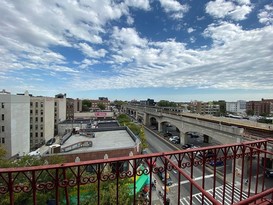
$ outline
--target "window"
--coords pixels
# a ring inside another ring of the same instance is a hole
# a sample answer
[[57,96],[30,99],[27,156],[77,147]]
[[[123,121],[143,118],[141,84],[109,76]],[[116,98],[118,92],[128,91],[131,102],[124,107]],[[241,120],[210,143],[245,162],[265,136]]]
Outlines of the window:
[[30,133],[30,138],[34,137],[33,136],[33,133]]
[[35,117],[35,122],[38,122],[38,117]]
[[36,137],[38,137],[38,133],[36,131],[35,136]]
[[54,106],[57,106],[57,102],[53,103],[56,105]]
[[43,107],[43,102],[42,103],[41,101],[40,106]]
[[30,102],[30,107],[34,106],[33,105],[33,102]]
[[1,129],[3,133],[4,131],[5,133],[5,127],[3,125]]
[[30,130],[34,129],[33,128],[32,124],[31,126],[30,124]]
[[40,121],[43,122],[43,117],[42,118],[41,116]]
[[38,110],[35,110],[35,115],[38,115]]
[[32,115],[33,111],[34,110],[30,110],[30,114]]
[[1,107],[4,108],[4,103],[1,103]]
[[38,125],[35,125],[35,130],[38,130]]
[[30,123],[34,122],[33,121],[33,118],[31,116],[30,118]]
[[38,102],[35,102],[35,106],[37,109],[38,105]]
[[1,143],[4,144],[5,144],[5,138],[2,138],[2,139]]
[[40,111],[41,115],[43,115],[43,110]]
[[4,120],[4,114],[2,114],[2,120]]
[[41,132],[40,135],[43,139],[43,132]]

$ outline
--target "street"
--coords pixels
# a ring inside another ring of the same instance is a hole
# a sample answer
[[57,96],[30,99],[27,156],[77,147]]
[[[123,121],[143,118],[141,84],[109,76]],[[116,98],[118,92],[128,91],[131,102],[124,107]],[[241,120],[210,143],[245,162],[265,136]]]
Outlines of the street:
[[[204,178],[203,175],[203,171],[202,166],[198,167],[194,167],[191,173],[191,168],[187,168],[183,169],[190,177],[192,172],[192,177],[201,187],[203,183],[204,189],[208,192],[212,194],[214,189],[215,194],[215,198],[220,201],[225,200],[222,204],[231,204],[231,202],[238,202],[243,199],[247,198],[247,194],[242,194],[242,197],[240,197],[240,190],[235,187],[227,183],[223,186],[223,181],[214,175],[213,172],[214,167],[208,168],[207,166],[204,170]],[[167,194],[167,198],[171,199],[171,204],[178,204],[178,194],[180,194],[180,204],[191,204],[188,202],[192,201],[193,204],[201,204],[202,196],[201,192],[198,189],[191,185],[187,179],[181,175],[180,183],[181,185],[180,189],[180,193],[178,193],[178,171],[173,170],[168,173],[172,179],[173,183],[169,188],[169,190]],[[163,152],[174,151],[175,148],[165,141],[160,139],[152,132],[145,130],[147,141],[149,145],[148,152]],[[157,186],[157,191],[159,190],[163,192],[163,184],[158,175],[154,174],[153,173],[153,177],[158,181]],[[231,172],[231,161],[226,161],[228,162],[226,166],[227,174]],[[163,166],[162,160],[157,160],[157,167]],[[158,196],[153,193],[153,197],[152,200],[158,200]],[[212,204],[212,203],[204,198],[204,204]],[[220,173],[224,167],[215,167]],[[225,189],[225,197],[223,197],[223,189]],[[197,142],[200,143],[200,140],[193,139]],[[231,197],[232,190],[234,190],[233,196]],[[193,195],[191,200],[190,195]]]

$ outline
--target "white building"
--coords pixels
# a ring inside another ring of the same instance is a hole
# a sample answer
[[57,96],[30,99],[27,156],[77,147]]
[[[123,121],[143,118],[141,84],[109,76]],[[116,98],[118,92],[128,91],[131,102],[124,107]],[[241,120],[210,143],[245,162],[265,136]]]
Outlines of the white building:
[[30,143],[31,149],[36,149],[55,136],[56,136],[58,129],[58,123],[62,121],[66,120],[66,99],[65,95],[60,94],[53,97],[45,97],[41,96],[35,97],[31,97],[30,101]]
[[30,98],[27,92],[23,95],[13,95],[4,91],[0,92],[0,116],[1,114],[0,123],[0,143],[3,148],[7,150],[7,158],[18,155],[21,156],[28,153],[30,149],[30,141],[29,137],[30,129],[29,131],[30,111],[29,113],[30,107]]
[[52,97],[31,97],[30,100],[30,126],[29,124],[30,130],[30,143],[31,149],[36,149],[46,142],[48,140],[54,137],[54,98]]
[[54,101],[54,134],[57,135],[58,133],[58,123],[59,123],[66,120],[66,95],[60,94],[59,94],[55,96]]
[[246,101],[242,100],[238,100],[237,102],[226,102],[226,110],[227,112],[238,113],[238,114],[240,113],[242,114],[246,112]]

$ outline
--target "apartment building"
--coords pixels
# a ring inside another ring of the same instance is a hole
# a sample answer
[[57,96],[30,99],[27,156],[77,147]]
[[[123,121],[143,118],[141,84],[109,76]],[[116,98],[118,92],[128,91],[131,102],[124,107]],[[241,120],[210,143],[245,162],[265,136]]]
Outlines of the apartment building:
[[0,144],[7,152],[6,158],[9,158],[15,156],[21,156],[28,153],[30,149],[30,142],[29,138],[30,134],[29,124],[30,120],[30,112],[29,114],[30,106],[30,97],[27,91],[24,95],[13,95],[3,90],[0,94],[0,117],[1,115],[0,122]]
[[66,98],[66,119],[69,120],[74,119],[74,113],[77,113],[82,112],[82,100],[78,99]]
[[211,103],[202,102],[194,101],[196,102],[191,102],[190,106],[191,112],[202,114],[216,115],[220,113],[220,105]]
[[54,135],[57,135],[58,131],[58,123],[63,121],[66,120],[66,110],[67,106],[66,102],[66,94],[57,94],[59,95],[55,95],[54,102]]
[[236,113],[245,113],[246,111],[246,101],[242,100],[238,100],[237,102],[226,102],[226,110],[227,112]]
[[273,99],[261,99],[261,101],[250,101],[246,103],[246,109],[248,114],[251,115],[255,115],[259,116],[262,115],[268,115],[273,114]]
[[30,99],[30,126],[29,124],[30,130],[30,146],[32,150],[36,149],[42,145],[47,141],[55,136],[58,132],[58,123],[66,119],[66,94],[59,94],[54,97],[56,98],[50,97],[46,97],[42,96],[32,97]]
[[97,105],[102,104],[104,105],[106,110],[109,110],[110,108],[110,102],[107,97],[99,97],[99,99],[97,100],[90,100],[91,104],[91,110],[94,111],[99,110],[99,106]]
[[48,140],[53,137],[54,137],[54,98],[52,97],[46,97],[41,96],[37,97],[31,97],[30,100],[30,125],[29,123],[30,131],[30,145],[31,149],[36,149],[42,145]]

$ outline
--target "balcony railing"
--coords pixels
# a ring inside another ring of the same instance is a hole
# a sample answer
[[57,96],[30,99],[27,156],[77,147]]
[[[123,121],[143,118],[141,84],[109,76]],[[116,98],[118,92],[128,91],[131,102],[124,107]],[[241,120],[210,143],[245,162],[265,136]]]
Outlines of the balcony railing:
[[47,204],[96,204],[100,205],[117,204],[206,204],[213,204],[217,205],[224,204],[273,204],[273,177],[265,177],[270,173],[268,168],[272,163],[273,152],[269,144],[270,139],[227,145],[215,146],[162,153],[157,153],[126,157],[43,166],[0,169],[0,204],[36,204],[40,205]]

